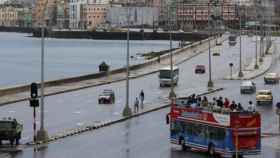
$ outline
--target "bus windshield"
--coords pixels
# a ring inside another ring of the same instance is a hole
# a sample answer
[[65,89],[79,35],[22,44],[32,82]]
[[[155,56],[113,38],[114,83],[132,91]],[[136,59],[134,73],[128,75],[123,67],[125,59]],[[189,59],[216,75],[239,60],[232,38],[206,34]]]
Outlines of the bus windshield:
[[[159,74],[159,78],[165,78],[170,79],[171,77],[171,71],[169,70],[160,70]],[[178,74],[178,69],[176,69],[172,72],[174,72],[173,75],[174,76]]]

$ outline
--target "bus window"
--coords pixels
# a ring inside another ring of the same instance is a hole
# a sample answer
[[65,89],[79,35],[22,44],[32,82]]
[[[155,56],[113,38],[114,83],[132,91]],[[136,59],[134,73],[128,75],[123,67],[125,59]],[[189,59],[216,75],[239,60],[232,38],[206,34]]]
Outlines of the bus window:
[[210,139],[218,141],[226,139],[225,138],[226,134],[225,129],[221,128],[212,127],[208,127],[208,131],[209,137]]
[[180,122],[176,121],[174,122],[172,122],[171,125],[171,129],[172,133],[177,134],[181,132],[182,131],[182,127]]

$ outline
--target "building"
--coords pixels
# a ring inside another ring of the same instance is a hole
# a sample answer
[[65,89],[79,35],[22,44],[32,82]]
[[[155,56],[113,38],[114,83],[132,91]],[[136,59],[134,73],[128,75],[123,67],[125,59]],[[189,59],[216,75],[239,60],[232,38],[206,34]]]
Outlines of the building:
[[87,0],[70,0],[69,5],[69,27],[72,29],[84,29],[84,26],[82,20],[83,20],[82,17],[83,13],[82,15],[83,7],[87,4]]
[[[208,20],[209,14],[215,14],[220,18],[215,21],[220,21],[219,23],[223,22],[225,24],[230,25],[235,23],[238,21],[237,12],[237,5],[227,0],[221,1],[215,6],[211,5],[209,7],[208,1],[179,1],[175,2],[171,2],[164,5],[161,12],[161,16],[160,21],[161,27],[166,28],[168,28],[168,20],[170,20],[172,25],[172,28],[177,29],[189,30],[198,29],[206,29],[208,26]],[[170,17],[169,19],[167,18]]]
[[95,28],[101,25],[106,23],[106,19],[108,8],[111,6],[108,4],[92,3],[94,4],[88,4],[84,5],[83,10],[82,26],[83,24],[85,28],[90,29],[90,30]]
[[[158,25],[158,21],[159,13],[158,8],[152,7],[129,7],[129,17],[130,25],[136,27],[143,27],[141,26],[152,27]],[[108,9],[106,21],[113,27],[123,27],[127,26],[128,22],[128,7],[112,7]]]
[[0,26],[5,26],[9,27],[14,26],[19,26],[19,17],[18,6],[8,5],[0,5]]

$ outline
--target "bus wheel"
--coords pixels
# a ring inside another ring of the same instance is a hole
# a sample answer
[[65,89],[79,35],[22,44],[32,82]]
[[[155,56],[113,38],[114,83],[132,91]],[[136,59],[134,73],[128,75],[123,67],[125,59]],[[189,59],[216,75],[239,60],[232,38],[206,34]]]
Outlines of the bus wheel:
[[213,144],[209,144],[208,149],[208,151],[209,155],[214,156],[215,154],[215,148]]
[[183,151],[186,151],[189,147],[185,145],[185,141],[183,137],[182,136],[179,140],[179,144],[181,145]]

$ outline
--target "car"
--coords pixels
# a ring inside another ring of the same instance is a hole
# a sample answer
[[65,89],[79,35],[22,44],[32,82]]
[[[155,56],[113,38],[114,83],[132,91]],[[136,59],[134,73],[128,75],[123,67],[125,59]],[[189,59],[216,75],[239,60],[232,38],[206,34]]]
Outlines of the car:
[[273,103],[273,98],[271,90],[258,90],[256,94],[256,103],[257,105],[266,104],[264,103],[272,105]]
[[220,52],[213,52],[213,56],[220,56]]
[[275,84],[279,83],[279,77],[277,73],[268,73],[264,76],[264,80],[265,84]]
[[244,81],[241,83],[240,90],[241,94],[250,94],[255,93],[256,89],[256,86],[254,82],[250,81]]
[[14,119],[10,118],[4,118],[0,120],[0,144],[2,144],[2,141],[4,140],[10,141],[10,145],[13,145],[16,140],[16,145],[18,145],[21,138],[21,134],[23,129],[23,125],[16,121],[18,120]]
[[196,65],[195,70],[196,75],[197,74],[201,74],[205,73],[205,66],[203,65]]
[[113,104],[115,101],[115,95],[113,91],[108,89],[104,89],[106,90],[103,90],[102,94],[99,95],[98,99],[98,103],[101,104]]

